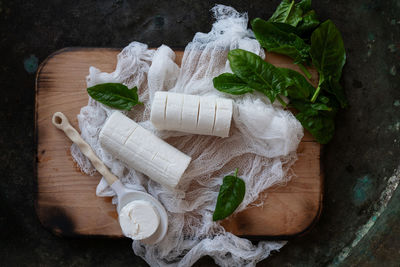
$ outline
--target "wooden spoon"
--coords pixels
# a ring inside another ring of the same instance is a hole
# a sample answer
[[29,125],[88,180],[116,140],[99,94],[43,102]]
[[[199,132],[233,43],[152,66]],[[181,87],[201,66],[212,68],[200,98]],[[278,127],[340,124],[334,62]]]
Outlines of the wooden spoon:
[[58,129],[63,130],[67,137],[80,148],[81,152],[88,158],[96,169],[104,178],[117,195],[118,201],[117,209],[118,214],[124,206],[133,201],[140,200],[146,200],[154,206],[160,217],[160,222],[156,230],[148,237],[141,240],[143,242],[147,244],[154,244],[160,242],[164,237],[167,231],[168,225],[168,217],[166,211],[159,201],[147,193],[126,188],[116,176],[110,172],[108,168],[104,164],[97,156],[89,145],[82,138],[75,128],[72,127],[67,117],[62,112],[55,112],[52,118],[52,122]]

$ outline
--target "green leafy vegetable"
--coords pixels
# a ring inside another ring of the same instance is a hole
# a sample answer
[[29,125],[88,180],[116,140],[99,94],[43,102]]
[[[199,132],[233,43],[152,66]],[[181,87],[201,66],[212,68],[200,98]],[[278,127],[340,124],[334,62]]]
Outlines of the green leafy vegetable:
[[237,76],[234,74],[228,73],[224,73],[219,76],[214,78],[213,81],[214,87],[218,89],[219,91],[235,95],[239,95],[253,92],[253,89],[249,87],[247,83],[242,80]]
[[294,59],[296,63],[300,63],[305,62],[309,60],[309,56],[310,46],[305,43],[300,37],[293,33],[288,33],[282,30],[282,25],[279,29],[276,25],[280,25],[279,24],[268,22],[259,18],[257,18],[252,21],[252,27],[256,37],[260,44],[269,51],[287,55]]
[[292,33],[296,35],[299,35],[300,32],[299,31],[297,28],[292,26],[288,24],[276,22],[268,22],[280,30],[287,33]]
[[269,21],[274,22],[286,23],[295,27],[302,19],[303,10],[302,9],[301,3],[305,2],[307,1],[300,1],[302,2],[296,4],[294,0],[283,0],[278,6],[277,8],[269,20]]
[[315,138],[319,142],[326,145],[331,139],[335,130],[334,118],[339,108],[347,106],[347,99],[343,88],[339,82],[346,59],[343,41],[340,33],[332,21],[328,20],[320,25],[315,11],[311,9],[311,0],[302,0],[298,2],[294,0],[283,0],[274,13],[268,21],[257,18],[251,22],[254,34],[261,46],[272,52],[286,55],[292,58],[306,76],[311,79],[310,74],[304,65],[312,63],[319,72],[319,83],[316,89],[299,73],[293,70],[275,67],[254,54],[240,49],[233,50],[227,55],[234,74],[226,73],[214,78],[214,87],[223,92],[238,95],[258,91],[264,94],[273,102],[277,99],[285,108],[286,104],[281,98],[282,94],[290,99],[290,106],[298,110],[296,117],[301,123]]
[[299,36],[305,33],[307,33],[316,28],[319,24],[315,11],[311,9],[311,0],[303,0],[297,3],[293,0],[283,0],[277,8],[274,13],[268,21],[271,22],[281,23],[292,26],[296,29],[296,32],[289,28],[279,28],[288,33],[290,32],[299,35]]
[[87,91],[90,96],[97,101],[105,105],[109,106],[113,108],[124,110],[130,110],[134,106],[142,103],[138,101],[137,87],[131,88],[133,89],[129,89],[125,85],[117,83],[104,83],[87,88]]
[[314,93],[315,89],[302,75],[295,71],[288,69],[284,69],[278,68],[267,62],[257,55],[248,51],[238,49],[228,52],[228,59],[232,70],[234,74],[228,73],[224,73],[213,79],[214,87],[218,90],[227,93],[238,95],[247,93],[251,93],[255,90],[260,92],[267,96],[273,104],[276,98],[284,107],[287,104],[281,99],[280,95],[290,96],[296,99],[295,95],[300,95],[296,98],[307,98]]
[[341,35],[339,31],[336,27],[331,20],[327,20],[318,27],[313,33],[311,37],[311,49],[310,53],[313,60],[313,64],[320,72],[326,76],[331,76],[336,79],[341,76],[342,69],[345,63],[346,59],[345,51],[343,41]]
[[[306,80],[304,76],[294,70],[283,68],[278,68],[266,62],[260,57],[250,52],[243,50],[237,49],[229,52],[228,57],[233,73],[226,73],[214,78],[213,82],[216,89],[226,93],[237,94],[251,93],[255,90],[261,92],[267,96],[272,102],[277,99],[285,106],[279,95],[286,95],[290,100],[290,106],[298,110],[296,117],[301,123],[315,138],[320,143],[325,144],[329,142],[334,133],[334,117],[339,106],[338,101],[332,92],[339,95],[338,91],[328,91],[334,87],[330,86],[329,89],[324,89],[324,93],[318,96],[318,101],[312,103],[309,98],[315,93],[316,89]],[[325,81],[322,87],[328,86],[329,81]]]
[[285,68],[278,68],[282,75],[285,79],[286,87],[286,92],[285,96],[287,96],[291,99],[308,99],[310,95],[314,93],[315,89],[304,77],[304,76],[297,72],[293,70]]
[[314,66],[316,67],[319,73],[319,82],[318,87],[311,100],[313,102],[315,102],[320,92],[323,88],[332,94],[336,96],[343,108],[346,104],[344,92],[339,84],[339,80],[341,76],[342,70],[346,60],[346,56],[343,41],[340,33],[332,21],[327,20],[318,27],[311,35],[311,48],[310,52]]
[[297,25],[297,29],[300,34],[303,34],[311,31],[315,29],[319,24],[320,23],[314,10],[312,10],[310,11],[304,15],[302,21]]
[[231,50],[228,54],[228,60],[229,60],[231,69],[238,78],[247,83],[248,87],[252,88],[265,94],[269,98],[271,102],[274,102],[277,96],[282,93],[285,88],[284,79],[279,71],[276,71],[276,67],[269,63],[265,62],[262,58],[255,54],[241,49]]
[[303,66],[310,63],[310,47],[300,36],[307,34],[309,37],[309,32],[317,27],[319,24],[315,11],[311,9],[311,0],[302,0],[297,3],[293,0],[282,0],[282,1],[268,21],[263,20],[259,18],[254,19],[251,23],[253,31],[257,39],[260,43],[262,47],[266,48],[270,52],[274,52],[286,55],[290,57],[294,60],[294,63],[298,65],[303,73],[310,79],[311,75],[308,70]]
[[308,78],[312,78],[310,74],[302,64],[310,61],[310,46],[303,41],[300,37],[293,33],[288,33],[275,26],[276,24],[257,18],[252,21],[252,28],[257,39],[262,47],[266,48],[270,52],[274,52],[286,55],[290,57],[294,60],[294,63],[299,65]]
[[311,0],[301,0],[297,5],[302,9],[303,13],[303,14],[311,10]]
[[291,106],[295,107],[300,112],[295,116],[301,123],[305,129],[309,131],[319,143],[324,144],[328,143],[334,135],[335,124],[334,126],[334,117],[336,113],[336,110],[323,103],[315,103],[300,101],[291,101]]
[[340,84],[338,80],[335,80],[331,78],[329,80],[329,87],[328,87],[325,89],[324,90],[334,95],[339,102],[342,108],[346,107],[348,103],[346,95],[344,89]]
[[213,221],[221,220],[227,217],[233,213],[243,200],[246,191],[244,182],[241,178],[237,177],[238,169],[236,169],[234,176],[225,176],[223,179],[223,183],[220,188],[214,213],[213,214]]

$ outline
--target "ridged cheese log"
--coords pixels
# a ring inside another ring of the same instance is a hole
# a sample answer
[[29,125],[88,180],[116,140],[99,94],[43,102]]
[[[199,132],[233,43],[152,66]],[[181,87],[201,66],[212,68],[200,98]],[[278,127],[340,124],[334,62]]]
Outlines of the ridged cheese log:
[[172,188],[176,187],[190,162],[191,158],[148,131],[126,116],[119,112],[115,112],[108,118],[99,135],[100,144],[104,149],[123,162],[129,167],[134,169],[146,175],[155,181]]
[[161,91],[155,93],[151,111],[150,119],[155,127],[160,130],[171,130],[204,135],[213,135],[223,137],[228,137],[229,133],[232,116],[233,106],[232,100],[223,98],[218,98],[183,94]]

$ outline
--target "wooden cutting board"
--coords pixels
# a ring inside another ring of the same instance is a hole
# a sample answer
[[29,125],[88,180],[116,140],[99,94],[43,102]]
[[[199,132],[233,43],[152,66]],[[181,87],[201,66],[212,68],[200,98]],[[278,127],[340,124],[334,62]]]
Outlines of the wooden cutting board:
[[[70,152],[71,143],[64,134],[51,124],[51,118],[54,112],[61,111],[67,115],[75,128],[79,130],[76,115],[80,112],[80,108],[87,105],[88,98],[85,78],[91,65],[109,73],[115,69],[116,57],[120,50],[104,48],[66,48],[51,55],[42,63],[37,73],[36,86],[37,179],[37,193],[36,208],[38,216],[44,226],[59,235],[75,235],[123,237],[118,223],[116,210],[109,197],[96,197],[95,190],[101,175],[89,176],[81,172],[72,159]],[[313,140],[309,133],[306,133],[298,149],[299,159],[292,170],[297,176],[285,185],[274,186],[260,195],[260,199],[266,199],[263,206],[250,208],[222,222],[225,228],[234,234],[256,239],[279,238],[287,238],[303,234],[315,224],[322,209],[323,179],[320,164],[320,154],[321,146]],[[296,68],[289,58],[275,54],[267,54],[267,61],[279,67]],[[180,64],[183,55],[183,51],[177,51],[177,63]],[[310,70],[313,75],[312,82],[315,82],[317,75],[315,70]]]

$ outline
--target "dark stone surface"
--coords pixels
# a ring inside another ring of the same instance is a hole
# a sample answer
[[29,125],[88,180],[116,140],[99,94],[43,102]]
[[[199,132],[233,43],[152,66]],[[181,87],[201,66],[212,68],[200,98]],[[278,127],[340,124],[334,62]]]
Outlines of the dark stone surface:
[[[211,26],[210,9],[215,3],[211,1],[130,1],[118,0],[88,1],[34,0],[14,1],[0,0],[0,83],[2,95],[0,99],[0,169],[1,173],[0,194],[0,258],[3,266],[80,266],[89,265],[112,266],[127,265],[146,266],[145,262],[132,253],[129,240],[119,240],[72,238],[60,238],[46,231],[39,223],[34,208],[36,186],[34,172],[35,161],[34,130],[34,74],[38,63],[42,62],[50,53],[67,46],[123,47],[133,40],[144,42],[154,47],[164,44],[174,47],[184,47],[197,31],[207,32]],[[398,166],[400,153],[400,77],[400,2],[396,0],[366,0],[344,1],[315,0],[313,5],[322,20],[331,18],[342,32],[348,58],[344,71],[343,82],[350,100],[350,107],[338,115],[335,139],[324,149],[325,185],[324,209],[319,223],[309,234],[293,241],[259,265],[282,266],[323,266],[333,262],[336,256],[356,238],[359,227],[365,224],[379,206],[379,196],[386,186],[387,180]],[[400,192],[396,191],[388,206],[371,229],[355,248],[350,251],[350,255],[342,264],[346,266],[398,266],[400,259],[400,228],[399,224]],[[240,11],[248,11],[250,18],[259,17],[268,18],[279,2],[274,1],[217,1],[234,6]],[[204,258],[196,265],[207,266],[213,262],[211,258]]]

